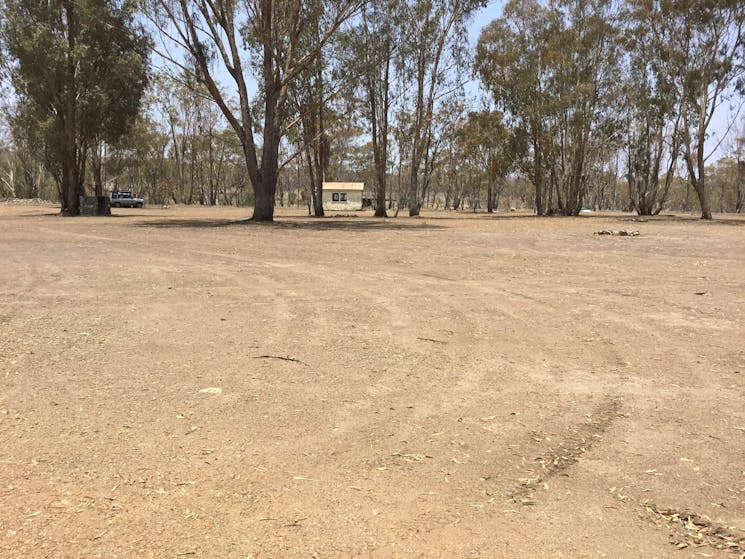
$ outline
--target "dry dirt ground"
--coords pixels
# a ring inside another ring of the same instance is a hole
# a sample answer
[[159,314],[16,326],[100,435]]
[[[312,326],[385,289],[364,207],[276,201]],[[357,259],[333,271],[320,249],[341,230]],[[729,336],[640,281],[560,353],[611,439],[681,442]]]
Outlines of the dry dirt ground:
[[[537,219],[529,216],[438,213],[379,221],[366,216],[314,219],[280,209],[276,225],[247,224],[247,209],[116,209],[114,218],[59,218],[53,206],[1,206],[0,211],[0,558],[122,558],[560,558],[740,558],[745,549],[745,218],[718,218],[713,224],[676,216],[635,222],[632,215]],[[597,236],[601,229],[640,231],[639,237]]]

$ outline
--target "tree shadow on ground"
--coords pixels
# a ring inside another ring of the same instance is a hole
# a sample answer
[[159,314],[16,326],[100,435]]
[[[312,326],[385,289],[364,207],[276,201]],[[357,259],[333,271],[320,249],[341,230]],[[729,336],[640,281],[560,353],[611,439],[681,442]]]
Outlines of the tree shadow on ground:
[[700,223],[703,225],[710,225],[715,226],[719,225],[732,226],[745,226],[745,217],[737,214],[715,215],[712,220],[702,220],[699,215],[693,214],[663,214],[655,216],[643,216],[635,215],[623,216],[619,218],[622,221],[641,223]]
[[[162,229],[188,228],[195,229],[213,229],[231,227],[259,227],[292,230],[364,232],[362,231],[441,230],[447,228],[447,223],[460,218],[483,221],[522,221],[574,219],[580,219],[589,221],[615,219],[621,222],[646,223],[701,223],[707,225],[745,226],[745,220],[739,216],[730,215],[707,221],[690,214],[677,215],[669,214],[654,216],[623,215],[599,212],[577,216],[544,216],[504,213],[447,213],[411,218],[407,216],[383,218],[376,218],[365,216],[347,215],[318,218],[306,216],[277,216],[274,222],[255,222],[249,219],[240,220],[204,218],[180,219],[162,219],[142,221],[132,224],[136,227]],[[126,217],[139,217],[136,215],[129,215]]]
[[237,220],[215,219],[176,219],[152,220],[135,223],[136,227],[161,229],[184,228],[204,229],[232,227],[262,227],[288,230],[331,231],[343,231],[352,232],[392,230],[429,230],[444,229],[444,226],[428,223],[429,218],[423,218],[415,220],[380,219],[366,218],[361,219],[346,217],[326,217],[322,218],[282,216],[272,222],[254,222],[249,219]]
[[254,224],[249,220],[210,219],[206,218],[204,219],[173,219],[153,220],[143,221],[132,224],[133,226],[141,228],[172,229],[170,228],[193,228],[200,229],[219,228],[235,226],[244,226]]
[[318,231],[370,231],[383,230],[387,231],[396,230],[434,230],[445,229],[445,226],[432,224],[430,216],[419,218],[374,218],[370,217],[358,218],[354,216],[327,216],[322,218],[308,217],[282,216],[273,225],[280,228],[289,229],[298,229]]

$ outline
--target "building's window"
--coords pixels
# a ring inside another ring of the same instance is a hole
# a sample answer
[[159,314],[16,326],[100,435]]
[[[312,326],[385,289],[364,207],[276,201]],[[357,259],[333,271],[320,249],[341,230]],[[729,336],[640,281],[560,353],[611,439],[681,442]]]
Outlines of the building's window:
[[335,202],[339,202],[340,198],[340,197],[339,193],[332,193],[332,201]]
[[347,193],[341,193],[339,194],[340,198],[341,203],[342,202],[346,202],[347,200]]

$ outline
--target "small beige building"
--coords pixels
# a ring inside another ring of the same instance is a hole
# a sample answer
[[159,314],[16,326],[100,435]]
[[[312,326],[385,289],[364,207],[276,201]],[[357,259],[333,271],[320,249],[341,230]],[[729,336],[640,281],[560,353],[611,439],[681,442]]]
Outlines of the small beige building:
[[324,182],[322,186],[323,194],[323,206],[324,210],[362,210],[362,196],[364,187],[364,183],[348,182]]

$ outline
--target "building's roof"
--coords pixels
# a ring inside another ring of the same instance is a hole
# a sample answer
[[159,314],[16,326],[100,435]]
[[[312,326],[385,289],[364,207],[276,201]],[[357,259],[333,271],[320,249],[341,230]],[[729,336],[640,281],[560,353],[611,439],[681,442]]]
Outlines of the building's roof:
[[364,188],[364,183],[360,182],[323,182],[322,186],[323,190],[335,190],[358,191],[362,191]]

